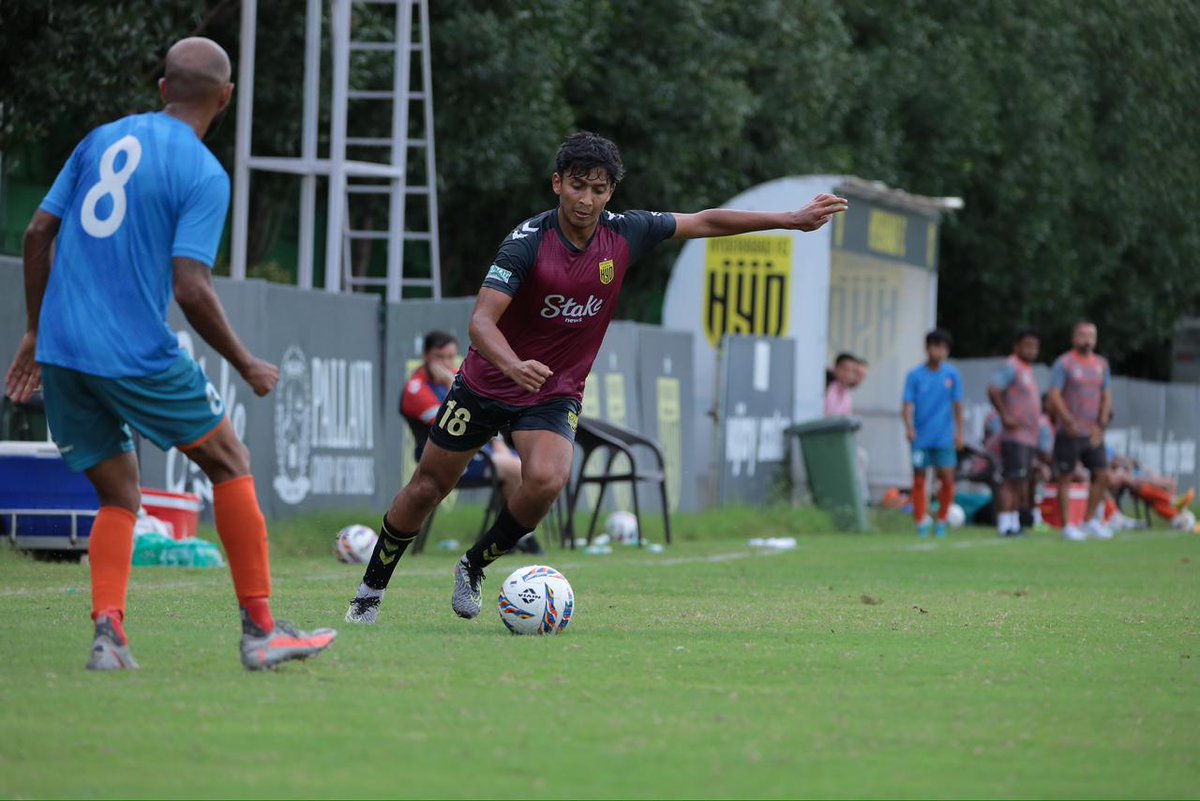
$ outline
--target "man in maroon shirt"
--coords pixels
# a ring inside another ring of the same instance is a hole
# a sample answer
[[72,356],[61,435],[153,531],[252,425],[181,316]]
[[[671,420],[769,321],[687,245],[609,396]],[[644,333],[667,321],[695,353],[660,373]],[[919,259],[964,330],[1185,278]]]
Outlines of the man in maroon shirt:
[[712,209],[693,214],[634,211],[615,213],[605,209],[625,171],[614,143],[587,131],[570,135],[559,148],[551,185],[560,204],[522,223],[504,239],[483,283],[470,323],[471,349],[431,428],[429,440],[412,479],[396,496],[383,521],[378,543],[345,620],[373,624],[394,566],[431,511],[453,487],[474,453],[500,429],[509,429],[522,462],[522,482],[498,518],[456,565],[452,607],[459,616],[472,619],[480,613],[483,570],[540,522],[568,480],[573,463],[573,442],[585,381],[613,315],[622,283],[631,264],[666,238],[693,239],[776,229],[815,231],[848,206],[845,199],[823,193],[797,211],[774,213]]
[[1001,464],[1004,481],[998,488],[996,500],[997,528],[1000,536],[1018,536],[1021,532],[1020,509],[1031,508],[1030,481],[1039,439],[1042,410],[1041,394],[1032,367],[1040,351],[1040,337],[1032,330],[1022,330],[1014,339],[1012,352],[988,385],[988,395],[999,416],[1002,427],[999,435]]

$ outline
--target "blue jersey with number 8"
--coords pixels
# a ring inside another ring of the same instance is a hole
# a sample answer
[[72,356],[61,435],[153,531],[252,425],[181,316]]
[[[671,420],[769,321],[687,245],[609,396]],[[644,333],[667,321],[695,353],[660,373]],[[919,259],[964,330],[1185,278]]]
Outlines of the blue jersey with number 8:
[[173,258],[189,258],[213,267],[229,202],[229,177],[190,126],[163,113],[128,116],[93,130],[75,149],[39,208],[61,219],[53,265],[39,320],[37,361],[107,378],[143,377],[168,370],[180,354],[177,340],[167,323],[167,309],[173,293]]

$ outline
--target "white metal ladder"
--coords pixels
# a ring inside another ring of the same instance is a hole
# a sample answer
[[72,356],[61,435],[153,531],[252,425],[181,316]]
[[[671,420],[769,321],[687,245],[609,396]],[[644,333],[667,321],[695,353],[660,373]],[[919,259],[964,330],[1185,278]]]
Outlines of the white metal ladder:
[[[342,176],[343,197],[340,212],[333,198],[335,187],[330,185],[329,230],[342,230],[339,255],[332,252],[338,241],[329,239],[327,259],[340,258],[342,284],[349,289],[385,286],[388,301],[400,301],[408,288],[426,288],[435,299],[441,296],[436,180],[427,0],[364,0],[375,5],[395,5],[394,40],[388,41],[355,40],[349,2],[335,0],[334,39],[333,107],[345,113],[333,115],[331,137],[331,161],[344,160],[346,146],[388,150],[390,166],[397,170],[385,184],[358,179],[352,172]],[[353,88],[348,83],[351,52],[391,51],[393,87],[389,90]],[[348,112],[351,101],[379,101],[392,103],[390,137],[347,136]],[[350,200],[357,194],[389,194],[388,224],[386,230],[353,229]],[[387,242],[387,268],[385,277],[357,276],[353,274],[352,243],[357,240],[383,240]],[[416,277],[405,270],[405,245],[410,242],[427,243],[430,274]],[[425,196],[427,223],[424,230],[412,230],[408,206],[408,195]],[[409,184],[410,155],[424,153],[420,183]],[[409,138],[412,104],[419,103],[420,135]],[[420,88],[413,90],[413,54],[419,54]]]
[[[235,169],[231,273],[234,278],[245,278],[250,169],[301,175],[298,278],[301,287],[313,288],[312,250],[315,241],[316,177],[328,176],[327,227],[324,282],[327,292],[383,287],[389,302],[402,299],[407,289],[422,288],[434,298],[441,298],[440,263],[428,5],[426,0],[331,0],[332,98],[328,158],[318,158],[317,133],[322,0],[308,0],[304,76],[304,130],[300,157],[258,157],[251,155],[250,133],[253,114],[253,81],[257,0],[242,0],[242,42],[239,75],[237,163]],[[392,52],[392,87],[386,90],[350,87],[351,52]],[[392,102],[390,133],[385,136],[348,136],[350,101]],[[353,36],[352,5],[395,7],[394,39],[388,40],[356,40]],[[388,195],[387,229],[363,230],[351,228],[350,199],[356,195]],[[351,243],[363,240],[387,241],[387,266],[385,277],[353,275]],[[429,274],[405,274],[405,243],[427,243]],[[426,230],[407,230],[413,219],[408,213],[408,195],[426,197]],[[387,160],[347,160],[347,147],[386,150]],[[418,136],[409,138],[410,114],[413,103],[421,103]],[[420,89],[412,89],[413,54],[419,54]],[[415,165],[423,172],[419,183],[408,184],[409,167]],[[423,162],[409,157],[423,151]]]

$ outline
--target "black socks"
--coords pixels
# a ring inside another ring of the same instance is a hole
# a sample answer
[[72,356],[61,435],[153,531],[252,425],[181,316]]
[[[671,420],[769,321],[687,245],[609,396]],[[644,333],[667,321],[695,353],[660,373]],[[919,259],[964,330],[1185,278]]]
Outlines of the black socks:
[[527,526],[514,519],[506,504],[495,522],[466,553],[466,559],[471,566],[478,568],[485,567],[515,546],[520,539],[533,530],[534,526]]
[[372,589],[381,590],[386,588],[401,556],[416,537],[418,532],[405,533],[395,531],[388,523],[385,515],[378,540],[368,563],[362,582]]

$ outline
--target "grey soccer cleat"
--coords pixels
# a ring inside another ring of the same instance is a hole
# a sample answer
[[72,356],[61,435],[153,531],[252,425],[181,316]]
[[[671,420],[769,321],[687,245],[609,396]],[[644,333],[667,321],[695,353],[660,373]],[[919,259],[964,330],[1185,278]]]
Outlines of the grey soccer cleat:
[[351,601],[344,622],[368,625],[372,625],[376,623],[383,595],[377,596],[360,596],[356,597]]
[[138,669],[139,666],[132,656],[126,640],[123,644],[115,626],[107,616],[100,616],[95,623],[95,637],[90,658],[86,666],[86,670],[107,671],[133,669]]
[[456,564],[454,571],[455,585],[452,597],[452,608],[457,615],[466,619],[472,619],[478,616],[482,605],[481,584],[485,576],[482,569],[471,566],[465,556]]
[[308,632],[297,630],[291,624],[277,620],[271,632],[265,632],[244,618],[240,649],[241,661],[246,669],[253,671],[273,668],[286,661],[307,659],[316,655],[333,644],[337,634],[333,629],[323,628]]

